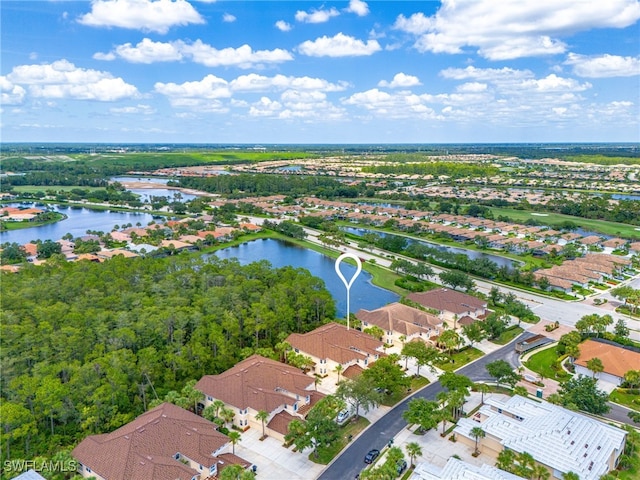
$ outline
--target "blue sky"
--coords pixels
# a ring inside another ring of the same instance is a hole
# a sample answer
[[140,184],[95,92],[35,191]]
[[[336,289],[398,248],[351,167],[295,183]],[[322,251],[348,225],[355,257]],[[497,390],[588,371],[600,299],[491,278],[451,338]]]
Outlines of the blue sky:
[[3,142],[321,143],[640,142],[640,0],[562,0],[326,1],[215,1],[177,0],[1,1],[1,133]]

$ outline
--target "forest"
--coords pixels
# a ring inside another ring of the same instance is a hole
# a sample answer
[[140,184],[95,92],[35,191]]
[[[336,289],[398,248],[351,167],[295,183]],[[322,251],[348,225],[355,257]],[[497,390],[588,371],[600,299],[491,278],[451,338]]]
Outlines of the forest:
[[254,352],[277,359],[284,340],[291,332],[306,332],[332,319],[335,313],[334,303],[323,282],[305,270],[288,267],[275,269],[265,260],[241,267],[237,260],[204,259],[185,255],[164,258],[126,259],[119,257],[104,263],[54,261],[42,267],[27,266],[16,274],[3,274],[0,343],[0,359],[3,367],[0,400],[3,458],[33,458],[38,455],[49,456],[91,434],[110,431],[130,421],[145,410],[150,403],[174,390],[180,391],[187,381],[222,372]]

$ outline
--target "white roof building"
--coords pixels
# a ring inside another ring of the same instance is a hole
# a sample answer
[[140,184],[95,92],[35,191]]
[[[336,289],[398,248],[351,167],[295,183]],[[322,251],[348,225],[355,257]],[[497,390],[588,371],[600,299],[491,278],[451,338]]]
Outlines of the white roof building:
[[486,464],[479,466],[473,465],[450,456],[445,466],[441,468],[435,465],[423,462],[416,465],[410,480],[522,480],[522,477],[507,472]]
[[501,446],[520,453],[527,452],[532,455],[536,462],[547,467],[555,478],[560,478],[563,473],[574,472],[583,480],[595,480],[615,467],[624,448],[627,433],[623,430],[606,424],[586,416],[546,402],[532,400],[516,395],[503,402],[493,398],[488,399],[483,407],[471,418],[461,419],[454,431],[458,435],[475,442],[470,432],[472,428],[479,426],[485,431],[486,439],[497,441]]

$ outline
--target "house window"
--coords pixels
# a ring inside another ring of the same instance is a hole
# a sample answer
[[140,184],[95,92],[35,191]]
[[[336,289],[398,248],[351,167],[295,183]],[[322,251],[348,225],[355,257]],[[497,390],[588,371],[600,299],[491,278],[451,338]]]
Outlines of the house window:
[[296,410],[297,412],[298,407],[297,403],[293,404],[294,413]]
[[87,472],[91,473],[93,471],[88,467],[86,467]]
[[203,466],[201,465],[199,465],[199,469],[202,470],[203,470]]
[[207,400],[211,402],[212,400],[213,402],[213,398],[211,396],[207,396]]
[[368,359],[364,359],[364,364],[365,366],[368,365]]
[[296,348],[293,350],[297,353],[299,353],[299,349],[297,348]]

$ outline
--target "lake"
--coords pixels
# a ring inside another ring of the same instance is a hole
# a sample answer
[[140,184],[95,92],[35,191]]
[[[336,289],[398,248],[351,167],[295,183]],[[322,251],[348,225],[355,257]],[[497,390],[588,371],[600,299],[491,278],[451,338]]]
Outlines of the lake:
[[[521,263],[507,258],[487,253],[456,247],[452,247],[426,241],[413,239],[406,237],[407,241],[407,244],[416,243],[422,244],[428,247],[435,248],[440,251],[458,254],[463,254],[473,261],[482,258],[486,258],[497,264],[498,267],[505,266],[511,269],[517,266]],[[344,227],[341,229],[356,236],[362,236],[367,233],[372,233],[381,237],[392,236],[395,235],[368,229],[349,227]]]
[[[346,288],[335,272],[335,260],[317,252],[284,241],[272,239],[263,239],[244,243],[240,245],[219,250],[214,254],[219,258],[224,259],[237,258],[241,265],[245,265],[252,262],[267,259],[275,268],[289,266],[308,269],[311,274],[320,278],[325,282],[327,288],[336,302],[337,316],[344,317],[346,313]],[[363,270],[351,287],[350,312],[354,313],[363,308],[369,311],[399,300],[399,295],[376,286],[371,283],[371,275]],[[356,270],[355,266],[342,262],[341,271],[347,280],[351,279]]]
[[[112,231],[115,225],[122,225],[130,223],[135,226],[139,222],[143,227],[153,220],[153,216],[147,213],[127,212],[104,210],[93,210],[82,207],[72,207],[52,205],[47,207],[68,217],[64,220],[52,224],[17,230],[0,232],[0,243],[11,242],[22,244],[28,243],[32,240],[59,240],[67,233],[71,233],[74,238],[86,235],[86,230],[93,230],[107,232]],[[35,204],[21,204],[26,206],[35,207]],[[12,207],[20,204],[10,204]]]

